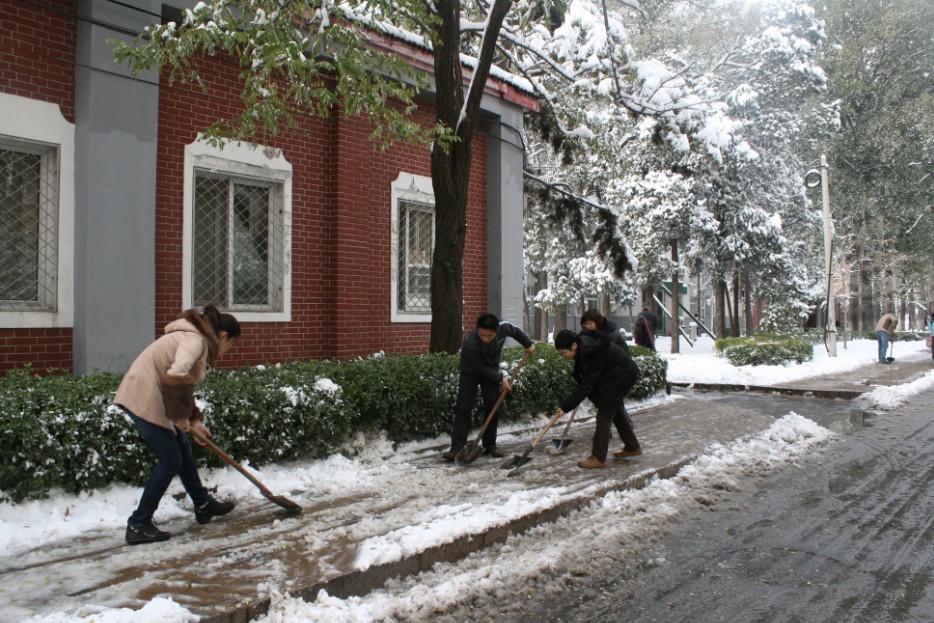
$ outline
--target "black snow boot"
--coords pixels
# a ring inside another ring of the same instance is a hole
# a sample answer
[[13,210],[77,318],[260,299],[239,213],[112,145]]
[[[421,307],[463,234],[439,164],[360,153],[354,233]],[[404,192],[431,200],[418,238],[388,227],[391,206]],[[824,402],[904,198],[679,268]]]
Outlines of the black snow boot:
[[228,501],[224,502],[219,502],[212,497],[208,502],[201,506],[195,508],[195,515],[196,519],[199,524],[207,524],[215,517],[225,515],[232,511],[235,506],[233,502]]
[[127,543],[133,545],[147,543],[166,541],[170,538],[171,533],[160,530],[151,520],[138,524],[128,523],[126,528],[125,539]]

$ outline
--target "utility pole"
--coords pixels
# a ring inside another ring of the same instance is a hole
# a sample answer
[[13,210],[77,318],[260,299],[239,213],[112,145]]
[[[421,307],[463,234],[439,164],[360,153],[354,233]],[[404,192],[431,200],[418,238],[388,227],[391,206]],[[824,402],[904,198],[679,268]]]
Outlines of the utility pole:
[[835,304],[832,263],[832,255],[833,247],[831,214],[829,200],[829,167],[826,156],[821,154],[821,178],[825,255],[825,263],[827,275],[827,314],[828,352],[831,357],[837,357],[836,339]]
[[837,357],[836,338],[835,300],[833,288],[832,256],[833,248],[832,225],[829,198],[829,167],[826,156],[822,153],[820,161],[820,171],[812,169],[805,174],[805,185],[811,189],[821,184],[826,278],[826,317],[827,347],[829,356]]

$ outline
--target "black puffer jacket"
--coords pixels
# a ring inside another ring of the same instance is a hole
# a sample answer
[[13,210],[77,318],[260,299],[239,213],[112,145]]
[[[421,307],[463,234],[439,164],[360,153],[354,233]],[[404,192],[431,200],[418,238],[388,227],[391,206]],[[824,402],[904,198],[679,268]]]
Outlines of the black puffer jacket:
[[570,412],[586,398],[590,399],[599,410],[616,409],[639,378],[639,369],[630,355],[611,341],[609,337],[601,331],[593,330],[585,330],[580,333],[581,341],[575,357],[573,375],[577,383],[576,390],[560,405],[563,411]]
[[631,356],[631,353],[623,335],[619,330],[618,326],[607,318],[601,331],[606,334],[613,343],[621,347],[625,352]]

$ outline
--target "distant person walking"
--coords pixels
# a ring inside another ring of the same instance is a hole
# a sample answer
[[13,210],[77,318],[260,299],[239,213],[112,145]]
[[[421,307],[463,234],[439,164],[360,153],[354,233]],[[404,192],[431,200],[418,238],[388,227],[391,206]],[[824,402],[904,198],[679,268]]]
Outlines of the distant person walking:
[[642,450],[633,430],[625,416],[624,399],[639,378],[639,370],[632,357],[615,344],[602,332],[585,330],[578,335],[568,330],[562,330],[556,335],[554,345],[564,359],[574,361],[573,376],[577,384],[572,394],[565,399],[558,409],[559,417],[571,411],[588,397],[597,409],[595,434],[593,438],[591,455],[577,464],[584,469],[601,468],[605,466],[611,435],[611,425],[615,427],[625,446],[614,454],[618,459],[641,455]]
[[887,364],[891,363],[887,356],[888,347],[891,339],[893,339],[898,326],[898,319],[893,313],[885,313],[879,320],[875,328],[878,345],[878,355],[879,363],[883,364]]
[[642,304],[642,310],[637,316],[633,328],[633,339],[636,344],[650,349],[655,352],[655,336],[657,332],[658,322],[657,316],[649,310],[648,304]]
[[[497,400],[501,389],[512,390],[509,376],[502,376],[500,365],[503,347],[507,337],[516,340],[530,353],[534,352],[535,346],[531,339],[520,329],[507,321],[501,321],[493,314],[484,314],[478,318],[475,329],[468,334],[464,340],[460,354],[460,374],[451,445],[450,449],[441,455],[443,460],[453,462],[461,449],[466,446],[472,423],[473,410],[478,386],[481,392],[485,413],[489,414]],[[498,412],[490,422],[481,439],[485,455],[497,458],[505,456],[496,447]]]

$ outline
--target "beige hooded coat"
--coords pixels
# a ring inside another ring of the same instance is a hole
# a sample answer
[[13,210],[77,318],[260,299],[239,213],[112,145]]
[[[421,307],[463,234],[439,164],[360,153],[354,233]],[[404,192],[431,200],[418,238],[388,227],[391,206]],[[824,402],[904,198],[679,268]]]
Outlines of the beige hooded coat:
[[[170,430],[176,430],[172,420],[167,414],[166,405],[171,399],[163,394],[166,387],[187,393],[193,408],[193,386],[204,378],[208,370],[209,345],[208,341],[212,332],[205,321],[196,314],[190,314],[186,312],[185,316],[165,326],[165,334],[150,345],[139,355],[123,378],[113,401],[144,420]],[[196,419],[189,411],[180,417],[176,408],[175,419]]]

